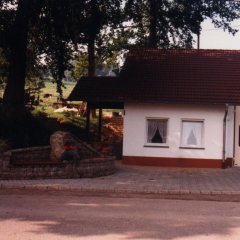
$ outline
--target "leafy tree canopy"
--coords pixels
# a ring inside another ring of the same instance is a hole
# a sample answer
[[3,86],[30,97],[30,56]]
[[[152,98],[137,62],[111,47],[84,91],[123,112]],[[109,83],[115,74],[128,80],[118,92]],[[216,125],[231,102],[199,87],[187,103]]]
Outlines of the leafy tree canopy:
[[222,28],[233,34],[237,31],[230,26],[231,22],[240,16],[240,1],[212,0],[165,0],[127,0],[125,7],[126,20],[133,22],[135,34],[138,44],[153,47],[164,47],[162,48],[177,47],[188,48],[192,47],[193,39],[193,34],[199,34],[201,31],[201,24],[205,19],[210,18],[215,26],[215,27]]
[[35,69],[42,69],[44,60],[45,66],[50,69],[57,84],[58,91],[61,95],[62,82],[65,70],[71,70],[71,60],[79,50],[79,46],[86,45],[87,55],[82,53],[84,63],[87,56],[88,66],[88,74],[93,75],[96,64],[116,61],[117,57],[125,49],[132,45],[168,48],[172,47],[191,48],[193,41],[193,34],[201,33],[201,23],[209,17],[216,26],[233,34],[237,31],[230,26],[231,22],[239,17],[240,9],[240,1],[212,0],[201,0],[195,1],[181,0],[59,0],[0,0],[0,39],[1,61],[5,67],[9,65],[7,86],[5,92],[5,100],[9,103],[23,103],[25,80],[29,73],[36,73]]

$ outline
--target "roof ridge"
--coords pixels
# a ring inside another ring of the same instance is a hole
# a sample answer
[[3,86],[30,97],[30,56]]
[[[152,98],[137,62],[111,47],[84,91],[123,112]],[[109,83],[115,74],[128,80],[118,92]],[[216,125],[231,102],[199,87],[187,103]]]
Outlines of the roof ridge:
[[[155,48],[139,47],[135,47],[137,48],[132,48],[129,52],[129,53],[137,51],[140,54],[145,51],[149,51],[154,52],[152,51],[159,52],[177,52],[181,52],[179,51],[185,52],[183,51],[192,52],[240,52],[240,49],[190,49],[186,48],[182,49],[166,48]],[[142,51],[139,51],[140,50]]]

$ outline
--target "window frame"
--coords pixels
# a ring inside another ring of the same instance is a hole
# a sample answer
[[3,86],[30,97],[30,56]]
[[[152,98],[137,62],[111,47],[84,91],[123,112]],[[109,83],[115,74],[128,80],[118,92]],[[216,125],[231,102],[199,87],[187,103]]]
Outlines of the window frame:
[[[185,118],[181,119],[181,126],[180,143],[180,147],[178,148],[185,149],[205,149],[205,119],[194,119]],[[202,123],[201,136],[201,145],[184,145],[183,142],[183,126],[184,122],[188,122],[192,123],[195,122]]]
[[[146,117],[145,122],[145,138],[144,147],[154,147],[165,148],[169,148],[169,142],[168,144],[169,136],[169,118],[165,117]],[[149,143],[148,140],[148,120],[165,120],[167,124],[165,125],[167,125],[166,136],[166,143]]]

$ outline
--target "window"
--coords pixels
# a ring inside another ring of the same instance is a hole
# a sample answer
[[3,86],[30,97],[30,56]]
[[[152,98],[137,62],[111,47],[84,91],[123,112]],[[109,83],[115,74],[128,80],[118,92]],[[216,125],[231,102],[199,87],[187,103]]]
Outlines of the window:
[[166,119],[147,119],[147,144],[159,145],[164,144],[162,145],[166,145],[167,141],[167,126],[168,120]]
[[203,146],[203,129],[204,121],[202,120],[182,120],[182,132],[181,143],[181,147],[200,148],[204,147]]

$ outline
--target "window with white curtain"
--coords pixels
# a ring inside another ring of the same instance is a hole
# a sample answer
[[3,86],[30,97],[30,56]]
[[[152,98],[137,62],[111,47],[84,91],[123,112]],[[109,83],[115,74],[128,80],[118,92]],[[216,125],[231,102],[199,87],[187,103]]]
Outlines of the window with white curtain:
[[195,120],[197,121],[191,120],[182,120],[182,128],[181,143],[181,147],[203,147],[203,133],[204,121],[202,120]]
[[167,142],[167,126],[168,120],[166,119],[147,119],[147,143],[160,144],[166,144]]

